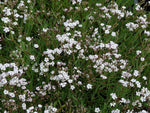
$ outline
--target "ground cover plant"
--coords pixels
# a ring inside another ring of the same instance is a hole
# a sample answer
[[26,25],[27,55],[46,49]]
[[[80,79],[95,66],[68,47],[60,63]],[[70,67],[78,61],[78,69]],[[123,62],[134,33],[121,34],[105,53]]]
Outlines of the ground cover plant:
[[138,4],[134,5],[134,1],[130,0],[118,0],[114,1],[106,0],[5,0],[0,2],[0,112],[5,113],[89,113],[150,113],[150,39],[150,13],[146,11]]

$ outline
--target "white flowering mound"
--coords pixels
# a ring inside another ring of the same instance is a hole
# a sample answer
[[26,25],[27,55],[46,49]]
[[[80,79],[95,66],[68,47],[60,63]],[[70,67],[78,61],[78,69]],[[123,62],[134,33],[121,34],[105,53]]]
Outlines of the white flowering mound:
[[40,0],[12,0],[14,1],[4,0],[4,2],[0,2],[1,7],[0,36],[0,112],[9,113],[68,113],[123,113],[146,113],[150,112],[150,83],[149,79],[150,75],[149,67],[150,49],[149,36],[150,38],[150,16],[145,13],[138,3],[133,10],[133,12],[129,11],[126,6],[119,7],[116,2],[111,2],[106,5],[105,1],[98,3],[94,1],[74,0],[66,1],[56,0],[58,1]]

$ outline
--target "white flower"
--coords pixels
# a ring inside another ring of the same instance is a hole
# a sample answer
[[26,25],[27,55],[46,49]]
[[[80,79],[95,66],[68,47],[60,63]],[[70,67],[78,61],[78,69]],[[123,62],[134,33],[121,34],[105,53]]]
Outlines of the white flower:
[[100,112],[100,108],[96,107],[98,108],[95,108],[95,112],[98,113]]
[[145,76],[141,77],[145,80],[147,80],[147,77]]
[[[8,81],[4,78],[0,81],[1,83],[2,84],[6,84],[7,82]],[[1,68],[1,70],[2,70],[2,69]]]
[[112,93],[110,94],[113,100],[117,99],[116,93]]
[[139,81],[137,81],[135,82],[138,88],[141,88],[141,85]]
[[31,41],[31,37],[26,37],[27,42],[28,41]]
[[6,33],[10,32],[10,29],[8,27],[4,27],[3,31]]
[[39,106],[37,107],[42,108],[42,105],[40,104],[37,105]]
[[120,98],[122,99],[118,102],[122,103],[126,103],[128,101],[124,98]]
[[116,32],[112,32],[111,35],[111,36],[115,37],[116,36]]
[[142,28],[146,28],[146,25],[141,25]]
[[27,0],[27,3],[31,3],[31,0]]
[[9,21],[11,20],[7,17],[2,17],[1,20],[5,23],[11,22]]
[[15,15],[14,13],[14,17],[18,18],[20,16],[17,12]]
[[110,41],[111,48],[113,49],[117,49],[118,45],[119,44],[117,44],[112,41]]
[[87,11],[88,9],[89,8],[84,8],[84,11]]
[[12,97],[15,97],[15,94],[14,93],[10,93],[8,94]]
[[47,110],[44,110],[44,113],[49,113],[51,111]]
[[126,27],[131,31],[132,31],[138,28],[140,26],[137,24],[132,23],[134,22],[130,22],[126,24]]
[[102,26],[104,26],[104,23],[99,24]]
[[109,30],[105,30],[105,34],[109,34],[111,32]]
[[37,48],[40,46],[38,44],[34,44],[34,47]]
[[138,50],[136,52],[137,55],[141,54],[141,52],[142,51]]
[[79,83],[77,84],[82,85],[82,82],[80,81],[77,82]]
[[126,9],[126,7],[124,6],[122,6],[122,9]]
[[43,32],[45,32],[45,34],[48,30],[48,28],[43,28]]
[[107,79],[107,76],[101,75],[99,76],[103,79]]
[[79,24],[79,21],[77,20],[73,22],[72,23],[72,19],[67,20],[65,23],[64,21],[64,26],[65,26],[67,31],[71,29],[69,28],[73,28]]
[[8,90],[4,90],[4,93],[5,95],[9,93]]
[[28,108],[30,112],[31,111],[34,109],[34,106],[32,106]]
[[44,58],[44,61],[47,62],[49,61],[49,58],[45,57],[47,58]]
[[36,60],[35,59],[34,55],[30,55],[30,59],[32,60]]
[[134,71],[133,75],[136,77],[139,75],[139,71],[135,70]]
[[142,7],[138,4],[137,3],[135,8],[137,11],[142,10]]
[[141,96],[140,100],[142,101],[140,102],[145,102],[146,100],[146,98],[142,96]]
[[62,87],[65,87],[67,84],[65,81],[64,83],[60,83],[61,88]]
[[137,113],[150,113],[146,111],[147,110],[143,110]]
[[120,110],[118,109],[114,110],[112,110],[111,113],[120,113]]
[[146,59],[143,57],[141,57],[140,60],[143,61]]
[[5,110],[4,113],[8,113],[10,112]]
[[125,113],[133,113],[133,110],[127,110],[127,112]]
[[52,110],[54,112],[58,111],[57,110],[57,108],[53,107]]
[[68,79],[68,83],[72,83],[74,81],[72,79]]
[[150,31],[148,31],[144,30],[144,34],[147,34],[145,35],[150,36]]
[[77,50],[81,49],[81,48],[80,44],[77,44],[76,47]]
[[87,84],[87,89],[92,89],[92,85],[91,84]]
[[13,31],[10,32],[13,34],[15,34],[15,32]]
[[73,85],[71,85],[70,89],[73,90],[75,89],[75,86]]
[[66,31],[69,31],[71,29],[68,27],[66,27]]
[[96,6],[101,6],[103,4],[99,3],[96,3]]
[[113,107],[117,104],[114,102],[109,104],[111,105],[109,106]]
[[10,10],[11,11],[12,10],[7,7],[6,6],[3,10],[4,13],[8,16],[12,15],[11,14]]
[[126,17],[131,16],[134,14],[130,11],[131,12],[127,11],[126,13]]
[[80,27],[82,27],[82,24],[77,25]]
[[22,107],[24,111],[26,108],[26,104],[24,103],[22,103]]

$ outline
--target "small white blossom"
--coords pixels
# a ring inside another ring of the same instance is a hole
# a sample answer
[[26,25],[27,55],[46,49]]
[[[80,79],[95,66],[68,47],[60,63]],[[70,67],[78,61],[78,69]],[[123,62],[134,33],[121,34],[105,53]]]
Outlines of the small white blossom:
[[117,104],[114,102],[109,104],[111,105],[109,106],[113,107]]
[[141,77],[145,80],[147,80],[147,77],[145,76]]
[[135,70],[134,69],[133,75],[136,77],[139,75],[139,71]]
[[11,97],[15,97],[15,94],[13,93],[8,93]]
[[141,54],[141,52],[142,51],[138,50],[136,52],[137,55]]
[[110,94],[113,100],[117,99],[116,93],[112,93]]
[[118,109],[114,110],[112,110],[111,113],[120,113],[120,110]]
[[4,90],[4,93],[5,95],[9,93],[8,90]]
[[73,85],[71,85],[70,89],[73,90],[75,89],[75,86]]
[[111,35],[111,36],[115,37],[116,36],[116,32],[112,32]]
[[87,84],[87,89],[92,89],[92,85],[91,84]]
[[40,104],[37,105],[39,106],[37,107],[42,108],[42,105]]
[[50,61],[49,60],[49,58],[45,57],[44,60],[46,62]]
[[30,59],[32,60],[36,60],[35,59],[34,55],[30,55]]
[[9,23],[10,21],[11,20],[7,17],[2,17],[1,20],[5,23]]
[[67,84],[65,81],[64,83],[60,83],[60,85],[62,88],[66,86]]
[[99,76],[103,79],[107,79],[107,76],[101,75]]
[[71,84],[73,81],[72,79],[69,79],[68,82],[69,83]]
[[31,3],[31,0],[27,0],[27,3]]
[[53,107],[52,110],[53,112],[57,112],[57,108]]
[[105,30],[105,34],[109,34],[111,32],[109,30]]
[[43,28],[43,32],[45,32],[45,34],[48,30],[48,28]]
[[40,46],[38,44],[34,44],[34,47],[37,48]]
[[30,37],[26,37],[27,42],[28,41],[31,41],[32,38]]
[[146,59],[143,57],[141,57],[140,60],[143,61]]
[[100,108],[96,107],[98,108],[95,108],[95,113],[99,113],[100,112]]
[[10,29],[8,27],[4,27],[3,31],[6,33],[10,32]]
[[26,104],[24,103],[22,103],[22,106],[23,110],[26,110]]

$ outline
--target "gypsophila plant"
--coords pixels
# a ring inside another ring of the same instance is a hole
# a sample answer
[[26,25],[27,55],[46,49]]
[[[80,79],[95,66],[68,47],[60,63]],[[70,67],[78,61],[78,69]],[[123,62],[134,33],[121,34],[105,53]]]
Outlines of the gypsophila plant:
[[13,0],[2,0],[0,3],[0,72],[0,112],[3,113],[95,113],[150,113],[150,29],[150,14],[144,10],[140,3],[133,5],[133,1],[129,0],[124,1],[120,0],[111,1],[109,0],[99,0],[97,1],[91,0]]

